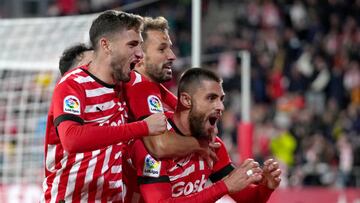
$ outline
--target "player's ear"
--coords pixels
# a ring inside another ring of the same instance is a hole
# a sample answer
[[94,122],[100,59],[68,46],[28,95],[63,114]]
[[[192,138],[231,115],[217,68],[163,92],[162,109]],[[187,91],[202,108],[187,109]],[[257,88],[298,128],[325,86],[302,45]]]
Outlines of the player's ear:
[[184,92],[183,92],[181,93],[180,94],[180,101],[183,106],[187,108],[191,108],[191,97],[188,93]]
[[111,50],[109,40],[106,38],[102,37],[102,39],[101,37],[99,41],[100,45],[100,48],[104,50],[106,54],[107,52],[107,54],[111,53]]

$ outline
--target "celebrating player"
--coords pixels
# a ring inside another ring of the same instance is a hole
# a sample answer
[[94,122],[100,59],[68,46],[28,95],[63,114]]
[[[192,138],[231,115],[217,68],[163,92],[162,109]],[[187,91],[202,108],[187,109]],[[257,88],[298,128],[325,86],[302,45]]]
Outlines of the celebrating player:
[[[125,88],[126,100],[129,107],[130,115],[134,120],[140,120],[154,113],[163,112],[167,110],[174,110],[177,102],[177,98],[161,84],[172,79],[172,66],[176,57],[172,50],[172,43],[168,33],[169,29],[167,20],[163,17],[152,18],[150,17],[145,17],[143,30],[142,34],[144,41],[143,45],[144,57],[135,67],[131,74],[131,80],[126,84]],[[200,147],[199,142],[193,137],[184,137],[168,132],[166,134],[153,137],[144,138],[145,146],[157,157],[164,157],[183,156],[194,151],[202,153],[205,157],[212,153],[206,146],[202,140],[201,142],[204,147]],[[164,109],[166,105],[169,109]]]
[[[280,180],[279,176],[281,172],[278,165],[274,160],[270,159],[265,162],[263,170],[259,169],[259,164],[250,159],[246,160],[239,167],[235,168],[231,163],[225,147],[220,138],[216,137],[216,141],[221,143],[221,147],[215,151],[220,160],[212,166],[203,161],[202,158],[195,154],[191,154],[182,158],[164,159],[158,160],[148,153],[141,140],[136,140],[133,145],[130,152],[128,161],[135,170],[137,177],[137,181],[128,181],[136,184],[130,184],[127,189],[126,202],[211,202],[215,201],[227,193],[234,199],[239,202],[266,202],[275,188],[279,186]],[[224,109],[223,103],[224,93],[222,87],[220,78],[212,72],[204,69],[196,68],[187,70],[180,79],[178,90],[178,105],[174,114],[168,116],[168,129],[183,135],[209,139],[216,128],[216,123],[220,118]],[[215,184],[206,188],[205,183],[209,179]],[[140,184],[138,189],[136,182]]]
[[127,108],[121,94],[121,81],[130,81],[130,66],[138,62],[143,56],[143,52],[140,46],[142,42],[140,31],[142,24],[142,17],[136,15],[115,11],[106,11],[97,17],[93,22],[90,29],[90,40],[94,49],[94,54],[91,64],[73,70],[67,74],[60,80],[55,88],[51,105],[48,115],[45,143],[45,173],[46,177],[43,184],[43,191],[42,202],[122,202],[122,159],[123,147],[122,142],[150,135],[161,134],[166,130],[166,117],[161,113],[155,114],[141,121],[125,124],[127,120]]

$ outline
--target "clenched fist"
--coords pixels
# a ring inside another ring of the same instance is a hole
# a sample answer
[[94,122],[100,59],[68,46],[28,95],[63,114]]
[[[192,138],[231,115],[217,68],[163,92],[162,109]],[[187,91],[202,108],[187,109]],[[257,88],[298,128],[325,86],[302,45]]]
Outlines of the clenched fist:
[[149,133],[150,136],[157,135],[164,133],[166,131],[167,121],[166,116],[162,113],[158,113],[151,115],[145,119],[144,120],[147,124],[148,125]]

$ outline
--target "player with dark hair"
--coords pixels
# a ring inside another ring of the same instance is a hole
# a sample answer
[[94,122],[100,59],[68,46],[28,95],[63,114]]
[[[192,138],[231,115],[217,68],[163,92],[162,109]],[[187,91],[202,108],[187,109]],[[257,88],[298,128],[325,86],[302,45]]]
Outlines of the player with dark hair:
[[[202,158],[195,154],[191,154],[181,158],[171,158],[158,160],[148,153],[141,140],[136,140],[131,148],[129,161],[136,171],[139,188],[134,187],[136,184],[127,189],[126,202],[214,202],[225,194],[229,194],[232,198],[239,202],[254,202],[259,203],[266,202],[275,188],[280,184],[280,171],[278,163],[271,159],[265,161],[263,170],[259,168],[259,164],[251,159],[247,159],[238,167],[234,167],[230,159],[224,144],[220,138],[216,137],[216,141],[221,143],[221,147],[215,151],[219,159],[212,165],[207,164]],[[222,87],[222,80],[214,73],[206,69],[194,68],[186,71],[181,77],[178,88],[178,102],[176,110],[173,114],[168,114],[168,129],[176,132],[185,136],[192,136],[198,139],[202,138],[211,139],[213,132],[216,128],[216,123],[220,118],[224,109],[223,101],[224,95]],[[209,178],[214,184],[208,187],[204,185]]]
[[87,46],[83,43],[79,43],[74,45],[73,45],[64,50],[61,57],[60,56],[59,65],[59,69],[62,76],[68,71],[81,65],[85,65],[91,62],[92,58],[93,50],[92,48]]
[[152,115],[143,120],[127,124],[127,107],[124,101],[121,89],[122,82],[130,81],[130,68],[144,56],[141,47],[142,39],[140,31],[144,20],[140,16],[117,11],[106,11],[99,15],[93,22],[90,29],[90,40],[94,49],[94,55],[91,63],[71,71],[62,78],[55,87],[51,105],[49,110],[45,141],[45,179],[43,185],[44,191],[41,202],[122,202],[122,158],[124,142],[150,135],[162,134],[166,129],[166,116],[161,113]]

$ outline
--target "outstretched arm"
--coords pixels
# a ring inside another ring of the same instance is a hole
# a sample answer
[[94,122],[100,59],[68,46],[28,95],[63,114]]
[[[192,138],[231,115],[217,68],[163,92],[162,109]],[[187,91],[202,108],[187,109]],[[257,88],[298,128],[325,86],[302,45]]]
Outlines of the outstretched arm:
[[151,154],[157,158],[178,157],[184,156],[188,154],[192,153],[201,149],[200,143],[193,137],[187,137],[181,136],[175,133],[170,131],[166,131],[164,134],[156,136],[148,137],[144,137],[143,141],[147,149]]

